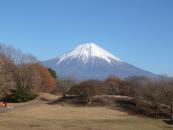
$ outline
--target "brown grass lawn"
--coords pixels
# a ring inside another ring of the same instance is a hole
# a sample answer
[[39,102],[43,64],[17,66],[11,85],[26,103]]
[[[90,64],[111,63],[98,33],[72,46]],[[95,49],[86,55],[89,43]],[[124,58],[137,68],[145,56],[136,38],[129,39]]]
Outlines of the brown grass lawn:
[[173,130],[173,126],[168,125],[164,123],[161,119],[154,119],[150,118],[131,115],[118,109],[112,109],[105,106],[103,107],[84,107],[74,106],[66,104],[59,104],[51,105],[46,103],[54,100],[58,97],[52,95],[46,94],[41,94],[40,98],[30,102],[17,104],[12,104],[15,108],[14,110],[3,113],[0,113],[1,118],[0,119],[0,130]]

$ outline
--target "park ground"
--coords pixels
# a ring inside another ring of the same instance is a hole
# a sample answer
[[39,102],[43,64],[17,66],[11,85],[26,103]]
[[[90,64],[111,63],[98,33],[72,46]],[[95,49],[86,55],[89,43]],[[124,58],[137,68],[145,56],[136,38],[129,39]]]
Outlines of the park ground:
[[56,100],[61,97],[57,96],[48,94],[42,94],[36,99],[32,101],[25,103],[9,104],[15,107],[11,110],[7,111],[0,111],[0,130],[173,130],[173,126],[167,124],[161,119],[156,119],[137,115],[131,114],[122,110],[118,107],[113,109],[107,106],[77,106],[64,103],[55,103],[51,104],[50,102],[56,101]]

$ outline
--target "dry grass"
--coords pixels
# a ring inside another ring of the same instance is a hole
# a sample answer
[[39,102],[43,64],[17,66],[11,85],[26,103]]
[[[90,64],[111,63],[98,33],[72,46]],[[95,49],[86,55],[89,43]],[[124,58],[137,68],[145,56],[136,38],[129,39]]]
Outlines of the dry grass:
[[143,117],[135,116],[119,110],[115,110],[105,107],[85,107],[73,106],[65,104],[58,105],[50,105],[46,103],[54,100],[58,97],[46,94],[41,94],[41,97],[39,99],[26,103],[16,104],[12,104],[17,108],[12,111],[4,113],[0,113],[1,118],[0,121],[0,130],[173,130],[173,127],[166,124],[161,120],[159,120]]

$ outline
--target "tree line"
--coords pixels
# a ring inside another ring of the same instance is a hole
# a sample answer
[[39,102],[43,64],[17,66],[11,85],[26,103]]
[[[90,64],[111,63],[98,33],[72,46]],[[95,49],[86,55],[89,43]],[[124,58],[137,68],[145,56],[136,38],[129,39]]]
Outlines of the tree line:
[[5,44],[0,44],[0,99],[3,100],[17,102],[21,102],[33,99],[37,96],[37,93],[42,92],[53,92],[56,87],[57,86],[54,72],[52,70],[45,67],[41,65],[37,59],[37,58],[32,55],[23,53],[23,52],[10,46],[6,46]]
[[147,105],[147,107],[152,109],[155,117],[157,118],[158,114],[158,110],[163,106],[167,108],[169,111],[170,118],[173,119],[173,79],[163,76],[158,78],[140,77],[135,77],[137,76],[126,78],[128,79],[121,79],[115,76],[111,76],[106,79],[106,80],[102,81],[98,80],[89,80],[78,83],[72,82],[72,80],[66,89],[66,87],[65,83],[63,87],[63,95],[75,95],[79,97],[80,97],[80,102],[87,103],[85,104],[90,104],[92,101],[94,96],[97,95],[112,95],[112,96],[116,95],[120,95],[124,96],[131,97],[134,109],[138,108],[142,110],[144,109],[144,105]]

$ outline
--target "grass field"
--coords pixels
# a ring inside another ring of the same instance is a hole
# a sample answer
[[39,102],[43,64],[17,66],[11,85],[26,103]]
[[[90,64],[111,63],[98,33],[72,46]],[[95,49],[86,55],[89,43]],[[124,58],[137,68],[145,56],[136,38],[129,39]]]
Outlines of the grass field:
[[57,99],[57,97],[52,95],[46,94],[41,94],[41,97],[33,101],[25,103],[16,104],[12,104],[15,108],[14,110],[6,112],[0,113],[1,118],[0,119],[0,130],[173,130],[173,126],[165,124],[162,119],[154,119],[145,117],[141,117],[136,115],[131,115],[118,109],[112,109],[106,106],[102,107],[101,106],[97,107],[85,107],[75,106],[67,104],[53,104],[55,105],[46,104],[50,101]]

